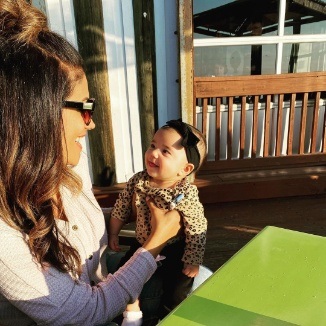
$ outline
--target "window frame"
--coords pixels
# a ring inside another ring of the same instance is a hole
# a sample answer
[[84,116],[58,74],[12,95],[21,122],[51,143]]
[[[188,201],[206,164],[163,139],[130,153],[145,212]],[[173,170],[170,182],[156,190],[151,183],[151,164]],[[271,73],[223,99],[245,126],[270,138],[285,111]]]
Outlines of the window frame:
[[[275,74],[281,74],[282,64],[283,49],[285,44],[292,43],[290,44],[301,43],[312,43],[325,42],[326,34],[304,34],[284,35],[285,18],[286,8],[286,0],[280,0],[279,11],[278,35],[266,36],[235,37],[219,38],[209,38],[193,39],[193,48],[200,47],[227,46],[252,45],[258,45],[275,44],[277,49],[276,50],[276,70]],[[191,10],[191,17],[193,16],[193,6],[191,6],[191,9],[188,6],[188,10]]]

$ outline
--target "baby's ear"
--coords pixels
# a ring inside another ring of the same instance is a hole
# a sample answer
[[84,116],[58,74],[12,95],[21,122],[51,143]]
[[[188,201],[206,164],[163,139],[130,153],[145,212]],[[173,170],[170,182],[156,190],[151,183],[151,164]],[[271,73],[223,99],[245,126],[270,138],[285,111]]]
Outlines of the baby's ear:
[[183,171],[185,175],[186,176],[190,174],[191,174],[191,173],[194,169],[194,165],[191,163],[187,163],[184,168]]

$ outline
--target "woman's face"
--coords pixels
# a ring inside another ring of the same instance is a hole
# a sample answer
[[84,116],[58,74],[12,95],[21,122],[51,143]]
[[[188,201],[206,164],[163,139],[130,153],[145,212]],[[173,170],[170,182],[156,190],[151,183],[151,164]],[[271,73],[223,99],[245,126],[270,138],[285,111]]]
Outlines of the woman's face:
[[[64,158],[68,165],[77,165],[79,161],[82,149],[82,145],[80,142],[86,135],[88,130],[94,129],[95,125],[93,119],[87,127],[80,112],[77,109],[67,108],[62,109],[63,127],[64,131],[63,136],[63,151]],[[66,100],[80,102],[86,102],[89,97],[89,93],[87,80],[85,74],[82,79],[78,80],[71,94]]]

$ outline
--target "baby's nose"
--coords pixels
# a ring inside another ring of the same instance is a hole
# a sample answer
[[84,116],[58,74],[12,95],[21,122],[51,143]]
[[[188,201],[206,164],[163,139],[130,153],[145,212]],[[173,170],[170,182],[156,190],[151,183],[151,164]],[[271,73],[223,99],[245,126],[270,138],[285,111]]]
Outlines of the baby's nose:
[[157,148],[152,151],[152,156],[155,158],[157,158],[159,154],[159,150]]

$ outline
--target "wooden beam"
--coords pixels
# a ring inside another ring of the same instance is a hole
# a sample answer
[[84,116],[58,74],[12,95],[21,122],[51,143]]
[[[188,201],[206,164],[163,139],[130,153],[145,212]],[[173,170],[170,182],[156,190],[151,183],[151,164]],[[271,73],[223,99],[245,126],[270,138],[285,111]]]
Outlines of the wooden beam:
[[134,19],[135,41],[137,68],[137,73],[139,96],[139,102],[141,133],[143,154],[147,149],[152,139],[154,132],[157,128],[157,100],[156,79],[155,46],[154,13],[154,7],[153,0],[133,0]]
[[179,0],[179,37],[180,59],[180,80],[181,110],[181,114],[182,120],[190,124],[194,124],[194,118],[192,109],[194,105],[193,100],[193,28],[192,30],[193,23],[192,0]]
[[326,155],[323,153],[313,153],[315,154],[303,155],[298,154],[290,156],[278,156],[261,157],[253,159],[233,160],[229,159],[213,162],[215,161],[209,161],[205,162],[198,172],[198,175],[210,174],[226,172],[245,171],[266,169],[281,168],[285,168],[307,166],[315,166],[320,165],[324,166],[326,163]]
[[115,182],[115,165],[110,104],[109,85],[109,81],[105,46],[103,20],[102,4],[102,0],[73,0],[79,51],[85,62],[85,68],[89,86],[90,96],[96,98],[97,104],[96,110],[94,116],[94,121],[97,127],[89,133],[90,148],[93,172],[93,184],[102,186],[111,185]]
[[238,96],[257,95],[303,93],[307,91],[325,91],[326,87],[326,72],[314,72],[310,73],[297,73],[293,74],[271,75],[232,76],[226,76],[222,78],[210,77],[195,77],[194,81],[196,85],[196,98],[200,98],[214,96],[217,94],[221,97],[226,96]]

